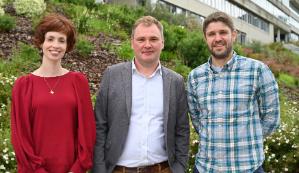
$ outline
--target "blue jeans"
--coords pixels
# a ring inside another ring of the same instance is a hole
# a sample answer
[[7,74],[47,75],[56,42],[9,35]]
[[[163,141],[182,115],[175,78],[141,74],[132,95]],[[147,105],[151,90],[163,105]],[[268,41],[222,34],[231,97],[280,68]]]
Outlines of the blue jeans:
[[[261,166],[256,170],[255,169],[254,173],[265,173],[262,166]],[[197,166],[194,166],[193,173],[199,173],[196,167]]]

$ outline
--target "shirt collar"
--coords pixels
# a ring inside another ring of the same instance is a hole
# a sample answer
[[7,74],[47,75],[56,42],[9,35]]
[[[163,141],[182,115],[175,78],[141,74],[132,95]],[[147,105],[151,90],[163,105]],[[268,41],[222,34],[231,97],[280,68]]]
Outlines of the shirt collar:
[[[159,62],[159,63],[156,69],[149,77],[150,78],[156,75],[156,73],[160,74],[162,77],[162,67],[160,61]],[[132,61],[132,73],[136,72],[141,75],[143,76],[145,75],[143,75],[139,72],[138,71],[135,64],[134,59]]]
[[[233,54],[231,59],[224,65],[222,69],[224,70],[226,69],[228,70],[232,68],[236,61],[236,57],[238,56],[236,52],[234,51],[233,50]],[[212,56],[210,56],[208,62],[208,64],[211,70],[213,71],[212,60]]]

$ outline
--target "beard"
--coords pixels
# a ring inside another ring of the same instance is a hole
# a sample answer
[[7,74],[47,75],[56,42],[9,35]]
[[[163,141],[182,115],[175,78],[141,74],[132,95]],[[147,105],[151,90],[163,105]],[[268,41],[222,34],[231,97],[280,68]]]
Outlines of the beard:
[[[212,55],[215,59],[224,59],[226,58],[231,54],[232,50],[232,45],[230,44],[224,43],[226,42],[220,41],[222,42],[213,44],[211,48],[209,46],[209,50]],[[212,48],[215,47],[216,44],[220,44],[224,46],[225,48],[225,50],[221,51],[217,51]]]

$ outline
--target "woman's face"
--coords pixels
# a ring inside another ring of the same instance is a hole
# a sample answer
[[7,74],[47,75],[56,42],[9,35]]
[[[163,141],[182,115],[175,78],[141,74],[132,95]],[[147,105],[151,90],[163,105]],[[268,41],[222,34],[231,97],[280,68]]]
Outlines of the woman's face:
[[67,37],[65,34],[58,32],[52,31],[45,33],[45,39],[41,46],[43,53],[43,58],[46,58],[47,60],[54,61],[59,61],[63,58],[67,48]]

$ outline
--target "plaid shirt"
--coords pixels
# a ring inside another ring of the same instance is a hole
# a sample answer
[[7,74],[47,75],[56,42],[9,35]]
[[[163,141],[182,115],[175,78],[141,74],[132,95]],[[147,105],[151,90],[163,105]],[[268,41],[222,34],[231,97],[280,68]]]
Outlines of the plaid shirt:
[[188,97],[189,109],[192,122],[195,129],[199,135],[200,141],[195,163],[199,172],[226,172],[253,172],[264,162],[263,142],[263,138],[271,133],[279,126],[280,116],[278,90],[278,86],[273,75],[268,67],[259,61],[244,57],[234,54],[232,58],[223,68],[220,72],[214,71],[211,65],[211,59],[206,63],[196,68],[189,74],[188,83]]

